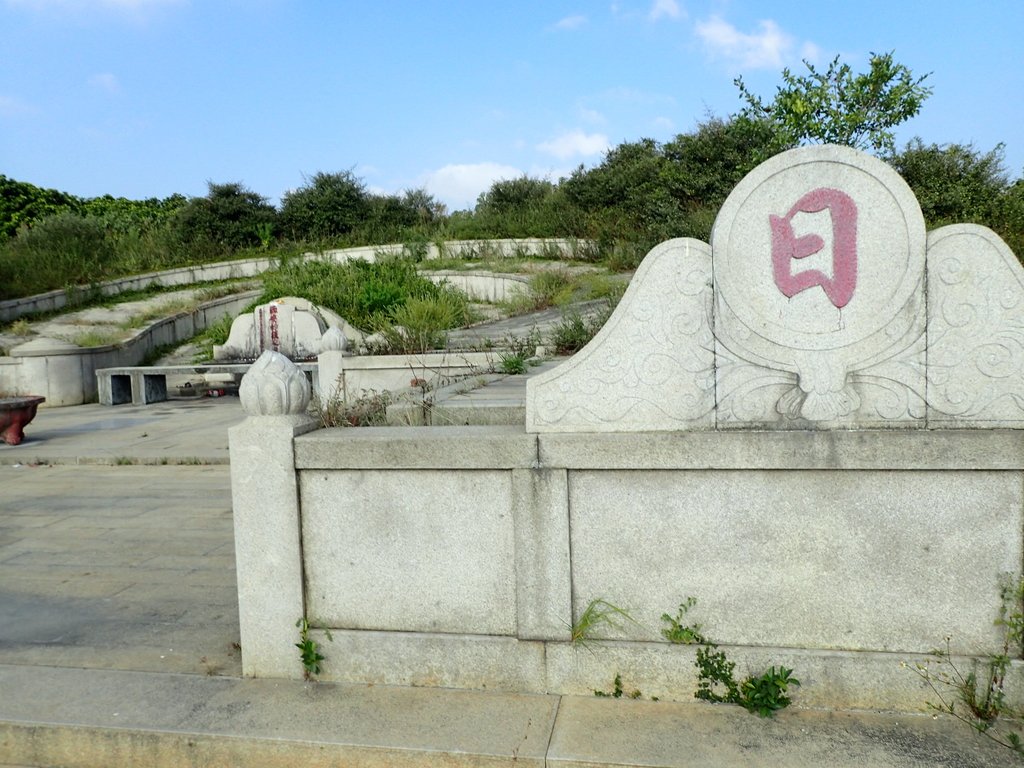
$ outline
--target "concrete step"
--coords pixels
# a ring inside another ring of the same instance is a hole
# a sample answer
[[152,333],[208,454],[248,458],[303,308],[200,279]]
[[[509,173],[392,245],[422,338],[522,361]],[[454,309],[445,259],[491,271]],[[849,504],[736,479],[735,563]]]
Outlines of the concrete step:
[[475,766],[518,765],[557,768],[724,766],[908,767],[1020,765],[1012,753],[951,719],[926,716],[784,710],[772,719],[760,719],[736,707],[598,698],[335,684],[31,666],[0,665],[0,765],[78,768],[233,766],[264,768],[347,766]]

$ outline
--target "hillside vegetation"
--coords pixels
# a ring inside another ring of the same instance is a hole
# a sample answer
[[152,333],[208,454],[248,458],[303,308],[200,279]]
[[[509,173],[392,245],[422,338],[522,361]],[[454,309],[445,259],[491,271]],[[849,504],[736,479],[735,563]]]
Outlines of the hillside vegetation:
[[746,107],[729,118],[709,118],[666,143],[644,138],[615,146],[592,169],[581,166],[557,182],[528,176],[497,181],[479,197],[473,209],[449,212],[423,188],[389,196],[373,193],[351,171],[317,172],[299,188],[284,195],[279,206],[239,182],[209,183],[206,196],[139,200],[112,197],[84,198],[0,175],[0,300],[141,272],[210,261],[267,254],[284,258],[308,250],[399,242],[409,244],[408,253],[420,253],[429,241],[518,237],[573,237],[593,242],[585,256],[615,269],[632,269],[652,245],[672,237],[690,236],[708,241],[715,216],[728,193],[746,173],[772,155],[797,145],[825,141],[840,142],[875,152],[900,172],[919,198],[928,227],[968,221],[989,226],[1004,238],[1019,257],[1024,255],[1024,179],[1011,177],[1004,164],[1001,144],[987,151],[960,144],[928,144],[917,138],[900,150],[894,149],[892,127],[916,114],[932,91],[888,54],[872,56],[870,71],[857,75],[836,59],[823,73],[807,63],[807,74],[782,73],[783,84],[767,104],[736,81]]

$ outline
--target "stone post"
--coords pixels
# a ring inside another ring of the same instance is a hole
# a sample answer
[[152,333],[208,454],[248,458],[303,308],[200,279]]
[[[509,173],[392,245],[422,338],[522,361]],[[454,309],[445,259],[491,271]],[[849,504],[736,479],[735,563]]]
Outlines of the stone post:
[[295,644],[299,635],[294,623],[305,614],[301,549],[300,504],[294,460],[293,437],[315,429],[316,421],[307,414],[311,388],[303,372],[282,354],[266,350],[245,376],[238,392],[248,419],[229,430],[229,439],[242,664],[244,676],[301,678],[303,670]]
[[318,356],[318,397],[323,407],[335,400],[346,400],[346,393],[344,379],[344,361],[349,355],[347,348],[347,339],[340,328],[332,326],[323,335],[321,341],[321,350]]

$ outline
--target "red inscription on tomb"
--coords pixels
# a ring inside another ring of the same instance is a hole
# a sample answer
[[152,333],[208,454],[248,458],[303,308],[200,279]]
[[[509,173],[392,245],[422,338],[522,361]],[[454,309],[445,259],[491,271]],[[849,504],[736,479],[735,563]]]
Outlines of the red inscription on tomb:
[[270,320],[271,342],[271,349],[275,351],[280,351],[280,342],[278,324],[278,308],[276,304],[272,304],[270,307]]
[[[842,308],[852,299],[857,279],[857,257],[856,240],[857,208],[852,198],[842,191],[829,188],[820,188],[810,192],[799,199],[784,217],[769,215],[772,237],[772,260],[774,279],[777,286],[787,298],[820,285],[835,308]],[[831,217],[833,238],[832,277],[815,268],[793,273],[793,261],[806,258],[822,250],[825,241],[818,235],[795,236],[792,225],[792,218],[799,212],[814,213],[828,209]]]

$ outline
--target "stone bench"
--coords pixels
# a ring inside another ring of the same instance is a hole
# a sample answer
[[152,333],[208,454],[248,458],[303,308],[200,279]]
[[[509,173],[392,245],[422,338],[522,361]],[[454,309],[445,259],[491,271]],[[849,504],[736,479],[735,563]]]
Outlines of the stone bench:
[[[251,363],[232,364],[187,365],[173,366],[131,366],[100,369],[96,371],[99,403],[105,405],[117,405],[130,403],[138,405],[167,401],[167,377],[195,374],[204,375],[217,375],[232,374],[240,377],[250,369]],[[318,364],[314,362],[296,364],[311,379],[314,375]]]
[[0,440],[10,445],[18,445],[24,437],[23,429],[35,416],[39,405],[46,400],[41,396],[15,396],[11,397],[0,398]]

